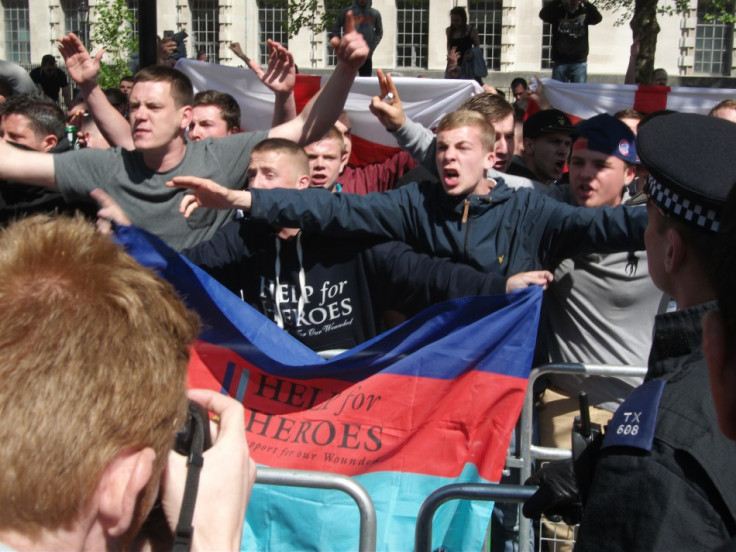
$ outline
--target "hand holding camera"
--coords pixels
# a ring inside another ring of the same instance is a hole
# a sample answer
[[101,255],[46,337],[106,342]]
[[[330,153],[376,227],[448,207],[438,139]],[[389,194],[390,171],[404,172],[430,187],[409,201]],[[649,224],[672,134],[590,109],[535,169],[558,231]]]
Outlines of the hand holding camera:
[[[244,410],[242,405],[233,399],[210,390],[189,390],[189,398],[217,416],[219,423],[211,422],[212,447],[204,452],[193,519],[192,550],[239,550],[247,505],[256,475],[256,465],[250,457],[245,434]],[[171,451],[162,483],[163,506],[170,528],[175,530],[179,518],[185,491],[188,469],[188,458],[180,453]]]

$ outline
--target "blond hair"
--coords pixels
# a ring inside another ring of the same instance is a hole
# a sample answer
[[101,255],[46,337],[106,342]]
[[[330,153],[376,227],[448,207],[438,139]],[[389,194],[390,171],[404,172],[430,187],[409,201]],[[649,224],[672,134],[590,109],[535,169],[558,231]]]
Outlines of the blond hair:
[[483,115],[476,111],[466,110],[458,110],[445,115],[441,120],[437,127],[437,133],[448,130],[464,127],[477,127],[480,131],[480,137],[482,145],[485,151],[493,151],[495,143],[495,131],[492,125]]

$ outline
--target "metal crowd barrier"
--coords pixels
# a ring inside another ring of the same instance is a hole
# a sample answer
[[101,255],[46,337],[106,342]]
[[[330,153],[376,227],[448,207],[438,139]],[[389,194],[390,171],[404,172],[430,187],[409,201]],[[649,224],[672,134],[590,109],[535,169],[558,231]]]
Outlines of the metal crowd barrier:
[[[549,373],[581,375],[643,377],[646,373],[646,367],[558,363],[539,366],[531,371],[520,419],[519,457],[507,457],[506,468],[520,469],[520,480],[522,484],[531,474],[533,460],[554,460],[570,458],[571,450],[537,446],[532,444],[532,432],[534,385],[538,378]],[[266,468],[258,468],[256,483],[274,485],[308,487],[343,491],[354,499],[360,512],[359,552],[375,552],[377,524],[375,509],[371,497],[359,483],[350,477],[323,472]],[[431,548],[432,520],[437,509],[445,502],[456,499],[508,502],[522,504],[536,492],[536,487],[526,487],[522,485],[507,485],[458,483],[441,487],[430,495],[420,507],[415,532],[415,552],[429,552]],[[522,516],[520,507],[519,518],[519,552],[529,552],[530,520]],[[330,358],[341,351],[324,353],[323,358]]]
[[441,487],[428,496],[420,507],[416,523],[414,552],[431,552],[432,528],[432,520],[437,509],[447,501],[456,499],[494,501],[523,503],[534,494],[537,488],[529,486],[486,484],[458,483]]
[[[531,371],[520,419],[519,457],[507,457],[506,467],[520,469],[520,480],[522,484],[532,474],[532,465],[535,460],[555,460],[571,458],[571,450],[537,446],[532,444],[532,424],[533,418],[534,384],[539,377],[550,373],[579,375],[644,377],[647,367],[604,365],[569,363],[555,363],[536,367]],[[524,517],[519,511],[519,552],[529,552],[529,541],[525,536],[530,534],[530,520]]]
[[282,486],[303,487],[336,490],[344,492],[355,500],[360,513],[359,552],[376,552],[377,521],[375,509],[372,499],[364,487],[351,477],[324,472],[269,468],[258,467],[256,483]]

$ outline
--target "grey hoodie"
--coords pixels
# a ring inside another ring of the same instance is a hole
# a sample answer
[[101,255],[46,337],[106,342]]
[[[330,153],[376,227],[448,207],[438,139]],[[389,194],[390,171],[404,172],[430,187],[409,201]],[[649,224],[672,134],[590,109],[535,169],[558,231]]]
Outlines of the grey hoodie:
[[355,29],[362,34],[370,49],[370,56],[381,41],[383,34],[381,15],[379,11],[372,8],[372,0],[366,0],[365,6],[361,6],[358,0],[356,0],[351,6],[342,10],[333,25],[330,36],[342,37],[347,11],[352,11],[355,19]]

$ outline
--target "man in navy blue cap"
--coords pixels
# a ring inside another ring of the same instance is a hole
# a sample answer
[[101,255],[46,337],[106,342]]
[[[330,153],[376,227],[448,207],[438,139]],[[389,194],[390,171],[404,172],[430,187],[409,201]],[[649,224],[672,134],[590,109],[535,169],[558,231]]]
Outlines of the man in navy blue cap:
[[599,207],[605,205],[615,207],[621,203],[626,188],[633,180],[636,174],[637,157],[635,135],[625,124],[608,114],[602,114],[577,124],[573,134],[573,142],[569,165],[570,190],[577,205],[588,207]]
[[[712,550],[736,534],[736,444],[721,433],[709,388],[709,378],[701,343],[701,317],[715,306],[714,266],[717,262],[717,233],[722,222],[721,211],[736,180],[736,158],[733,154],[736,128],[732,123],[701,115],[673,114],[654,118],[641,127],[638,137],[639,157],[651,174],[644,191],[631,202],[647,204],[649,222],[645,235],[649,273],[656,286],[674,298],[679,310],[656,316],[645,384],[637,388],[615,413],[595,454],[590,448],[588,456],[598,456],[588,494],[582,495],[584,509],[576,550],[647,550]],[[530,514],[547,508],[535,504]],[[708,136],[708,142],[692,139],[699,136]]]
[[551,109],[537,112],[529,117],[523,124],[523,151],[521,155],[515,155],[508,170],[509,174],[526,177],[546,185],[553,185],[562,177],[572,141],[570,136],[574,128],[570,120],[561,110]]
[[[656,289],[648,275],[646,257],[643,252],[631,251],[607,254],[590,254],[564,260],[554,270],[554,279],[545,295],[537,355],[537,363],[578,363],[623,366],[646,366],[654,317],[661,308],[662,293]],[[626,191],[636,172],[636,143],[634,134],[624,123],[607,114],[601,114],[578,124],[573,133],[573,144],[569,164],[569,187],[570,203],[587,207],[617,207],[628,196]],[[590,400],[590,421],[604,426],[631,391],[643,382],[637,377],[576,376],[569,374],[550,374],[547,379],[547,387],[540,398],[538,411],[540,444],[550,447],[570,449],[570,432],[575,416],[579,414],[578,393],[583,390]],[[559,534],[565,529],[558,526],[553,529]]]

